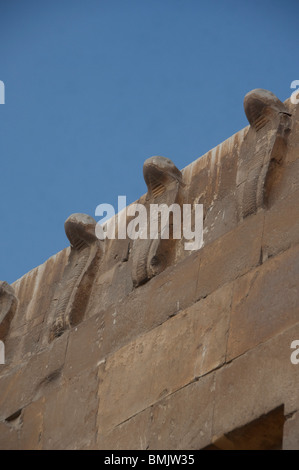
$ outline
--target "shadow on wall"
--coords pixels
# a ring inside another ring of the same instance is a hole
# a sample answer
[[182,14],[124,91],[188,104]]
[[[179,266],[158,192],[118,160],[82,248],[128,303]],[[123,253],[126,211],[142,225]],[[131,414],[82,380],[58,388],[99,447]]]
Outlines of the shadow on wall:
[[283,429],[285,420],[284,413],[284,406],[282,405],[267,414],[260,417],[251,422],[220,437],[215,442],[202,450],[282,450],[283,436]]

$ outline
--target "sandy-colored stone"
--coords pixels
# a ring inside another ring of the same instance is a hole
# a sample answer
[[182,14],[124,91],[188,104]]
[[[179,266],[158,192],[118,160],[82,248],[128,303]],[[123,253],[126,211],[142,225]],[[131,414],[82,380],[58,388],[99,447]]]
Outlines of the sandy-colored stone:
[[145,450],[149,448],[149,438],[151,431],[151,406],[122,423],[118,425],[109,432],[107,433],[99,431],[97,438],[96,448],[102,450],[113,450],[117,451],[122,450]]
[[104,312],[112,306],[124,300],[129,295],[133,288],[133,285],[131,275],[131,263],[127,261],[128,262],[119,262],[108,270],[103,272],[101,276],[95,280],[89,302],[87,315],[90,317],[101,312]]
[[291,246],[299,243],[299,206],[298,202],[299,196],[299,190],[297,190],[281,201],[277,202],[270,210],[265,213],[265,222],[262,246],[263,254],[263,259],[273,256],[279,253],[279,252],[287,250]]
[[[197,303],[148,333],[141,336],[109,357],[101,367],[100,373],[98,425],[100,432],[111,429],[118,424],[151,405],[161,398],[170,394],[223,363],[226,351],[226,340],[231,300],[231,285],[221,289],[206,299]],[[115,403],[113,407],[109,406],[111,402]]]
[[272,170],[272,179],[271,190],[268,195],[266,208],[269,210],[276,204],[278,204],[284,199],[299,189],[299,158],[293,162],[288,162],[284,160]]
[[183,170],[184,181],[188,187],[186,191],[189,203],[200,203],[204,204],[204,215],[214,202],[222,199],[235,190],[235,185],[238,155],[241,144],[248,129],[245,128],[205,154],[200,158],[192,163]]
[[48,396],[45,404],[43,448],[47,450],[79,449],[91,445],[94,440],[96,433],[97,391],[97,370],[89,370],[84,373],[74,378],[70,381],[65,381],[63,385],[57,390]]
[[211,437],[214,400],[214,372],[185,387],[171,395],[152,407],[152,419],[150,431],[149,445],[149,449],[161,450],[165,449],[174,450],[198,450],[204,447],[211,442]]
[[214,397],[214,374],[212,373],[181,389],[117,426],[107,434],[99,434],[97,448],[111,450],[177,450],[184,449],[195,450],[203,447],[211,442],[211,431]]
[[71,330],[69,337],[64,370],[64,376],[70,378],[75,376],[88,369],[96,365],[103,357],[100,345],[103,326],[102,319],[102,314],[94,316]]
[[286,421],[284,426],[283,437],[283,449],[286,450],[299,450],[299,413],[297,410],[297,412],[291,415]]
[[18,429],[16,429],[8,424],[3,422],[0,422],[0,450],[19,450],[19,448]]
[[5,371],[6,373],[22,363],[29,360],[32,355],[37,354],[40,350],[40,338],[43,326],[43,315],[40,316],[17,329],[13,330],[12,332],[5,341],[6,355],[6,362]]
[[285,157],[286,162],[292,162],[298,159],[299,145],[299,108],[297,104],[291,103],[291,100],[287,100],[285,103],[289,111],[292,115],[292,129],[288,139],[288,146],[287,153]]
[[26,406],[32,401],[48,393],[54,388],[58,387],[61,379],[62,369],[65,359],[67,339],[67,334],[53,342],[49,348],[42,352],[33,356],[29,361],[14,369],[6,375],[3,375],[0,381],[0,387],[1,391],[0,398],[0,420],[5,419]]
[[45,402],[46,400],[44,396],[40,399],[32,403],[23,410],[22,415],[22,426],[20,432],[20,445],[23,450],[41,450],[43,447],[43,428],[44,416]]
[[[144,285],[139,287],[126,297],[124,301],[120,301],[113,305],[107,310],[102,313],[100,298],[98,302],[93,303],[93,315],[88,319],[70,332],[65,371],[65,376],[70,377],[76,375],[86,368],[94,366],[108,355],[124,346],[140,334],[144,333],[156,327],[194,302],[198,267],[198,254],[189,256],[176,266],[166,270],[159,276],[154,278]],[[97,307],[100,313],[95,314]],[[155,296],[151,295],[154,290]]]
[[228,232],[232,231],[237,225],[237,204],[235,195],[231,193],[219,201],[216,201],[213,205],[208,208],[204,222],[204,235],[203,233],[204,245],[206,246],[214,241],[218,239]]
[[50,258],[43,264],[31,271],[23,277],[12,284],[16,295],[19,300],[18,308],[11,325],[11,329],[18,328],[42,313],[45,314],[51,303],[55,289],[55,286],[60,282],[63,272],[68,260],[69,253],[69,249],[65,249]]
[[291,351],[290,346],[293,340],[299,338],[299,323],[272,339],[235,359],[231,363],[216,371],[216,383],[215,406],[213,422],[213,438],[218,437],[243,425],[284,404],[286,415],[299,408],[299,396],[297,392],[297,385],[299,381],[299,367],[290,362]]
[[236,228],[202,249],[200,252],[200,262],[196,295],[197,299],[201,298],[206,296],[224,284],[229,282],[244,274],[251,269],[260,263],[261,245],[264,215],[261,211],[258,215],[249,217]]
[[268,261],[246,275],[235,281],[229,337],[227,359],[230,360],[259,344],[273,337],[298,322],[299,300],[298,292],[299,278],[299,245]]

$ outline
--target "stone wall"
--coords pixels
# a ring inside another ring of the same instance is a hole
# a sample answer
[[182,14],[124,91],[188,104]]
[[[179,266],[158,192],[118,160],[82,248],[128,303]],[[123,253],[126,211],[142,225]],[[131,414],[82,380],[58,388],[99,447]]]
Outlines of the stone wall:
[[[5,365],[0,365],[0,449],[180,449],[299,448],[299,366],[291,362],[291,342],[299,339],[299,109],[289,101],[279,104],[270,96],[256,96],[253,92],[244,102],[250,125],[182,170],[182,182],[175,187],[180,193],[166,193],[183,203],[202,203],[204,208],[204,246],[196,251],[184,251],[182,240],[165,244],[160,240],[155,248],[127,239],[98,241],[91,236],[91,220],[69,218],[65,229],[72,246],[60,252],[10,286],[2,282],[0,293],[0,338],[5,345]],[[156,260],[158,269],[150,271],[152,259]],[[148,194],[141,197],[139,202],[146,203],[150,188]],[[142,267],[146,270],[142,279],[138,273]],[[165,193],[157,199],[163,201]]]

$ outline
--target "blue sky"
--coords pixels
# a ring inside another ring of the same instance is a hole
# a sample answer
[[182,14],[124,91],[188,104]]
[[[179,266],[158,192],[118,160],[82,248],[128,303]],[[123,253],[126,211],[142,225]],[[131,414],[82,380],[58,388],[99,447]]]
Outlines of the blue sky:
[[95,207],[101,203],[117,204],[117,195],[126,195],[129,204],[147,191],[141,171],[144,160],[153,155],[162,155],[170,158],[181,169],[246,125],[243,104],[243,96],[253,88],[267,88],[283,100],[291,95],[290,82],[299,78],[298,63],[298,18],[296,1],[256,0],[245,1],[219,0],[0,0],[0,78],[5,84],[5,104],[0,106],[0,215],[1,219],[0,279],[12,282],[69,244],[64,232],[64,221],[73,212],[83,212],[94,216]]

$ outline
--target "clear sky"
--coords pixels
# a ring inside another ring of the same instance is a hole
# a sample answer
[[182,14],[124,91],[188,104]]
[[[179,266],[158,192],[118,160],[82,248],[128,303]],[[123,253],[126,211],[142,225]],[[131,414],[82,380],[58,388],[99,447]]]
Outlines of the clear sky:
[[12,282],[69,244],[64,232],[64,221],[73,212],[83,212],[93,216],[97,205],[103,203],[117,204],[117,195],[126,195],[128,204],[139,198],[147,190],[141,173],[144,160],[153,155],[162,155],[170,158],[181,169],[248,124],[243,109],[243,96],[253,88],[267,88],[283,100],[291,95],[290,83],[299,78],[298,61],[298,1],[266,0],[43,0],[0,0],[0,78],[5,84],[5,104],[0,106],[0,204],[1,210],[0,279]]

